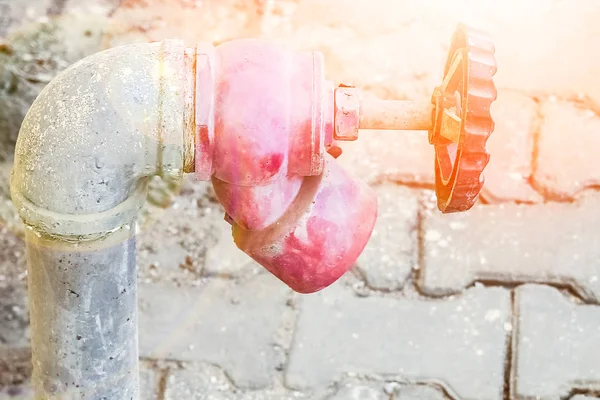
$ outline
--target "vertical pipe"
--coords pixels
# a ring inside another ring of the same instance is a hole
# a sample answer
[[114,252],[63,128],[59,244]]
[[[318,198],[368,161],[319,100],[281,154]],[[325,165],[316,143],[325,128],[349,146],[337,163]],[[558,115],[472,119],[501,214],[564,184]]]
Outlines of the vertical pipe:
[[135,259],[135,238],[131,229],[122,229],[101,240],[73,243],[43,236],[30,229],[27,233],[28,287],[30,305],[33,370],[32,380],[37,400],[138,400],[138,350],[137,289]]

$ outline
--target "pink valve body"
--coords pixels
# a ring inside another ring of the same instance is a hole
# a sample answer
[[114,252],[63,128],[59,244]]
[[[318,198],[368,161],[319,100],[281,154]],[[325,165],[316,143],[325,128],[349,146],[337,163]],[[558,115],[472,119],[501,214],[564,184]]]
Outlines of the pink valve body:
[[196,59],[196,136],[195,173],[199,180],[211,179],[217,196],[232,223],[235,241],[238,247],[293,289],[302,293],[314,292],[328,286],[344,274],[354,263],[368,242],[375,222],[377,211],[377,198],[369,186],[345,172],[327,152],[333,142],[334,97],[332,83],[325,80],[322,56],[318,53],[287,51],[267,42],[254,39],[245,39],[224,43],[214,48],[204,45],[198,45]]
[[234,240],[239,248],[297,292],[304,293],[312,293],[327,287],[343,275],[354,263],[366,245],[371,235],[377,215],[377,199],[370,187],[363,182],[351,176],[332,158],[328,155],[324,173],[319,176],[304,178],[299,194],[283,216],[275,223],[262,230],[246,230],[235,223],[233,228]]

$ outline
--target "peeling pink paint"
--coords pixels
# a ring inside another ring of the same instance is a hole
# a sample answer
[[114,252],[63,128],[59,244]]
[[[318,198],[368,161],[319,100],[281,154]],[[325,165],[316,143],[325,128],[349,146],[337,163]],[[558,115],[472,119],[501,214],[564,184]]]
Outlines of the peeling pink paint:
[[311,293],[323,289],[341,277],[354,263],[368,242],[374,226],[377,215],[377,197],[369,186],[344,171],[332,157],[328,155],[323,176],[305,178],[299,194],[286,213],[274,224],[262,230],[247,230],[239,225],[233,225],[234,239],[238,247],[298,293]]
[[[203,60],[203,68],[197,71],[197,82],[205,82],[196,91],[206,90],[214,95],[214,107],[204,102],[198,103],[203,126],[214,126],[214,137],[208,128],[197,129],[196,151],[198,179],[211,179],[216,195],[226,211],[238,247],[293,289],[302,293],[315,292],[331,284],[345,273],[354,263],[366,245],[373,229],[377,212],[377,198],[369,186],[344,171],[334,159],[340,151],[333,139],[334,100],[332,83],[325,80],[322,56],[317,53],[286,51],[270,43],[252,38],[224,43],[216,47],[209,56],[196,55]],[[208,76],[214,76],[212,84],[207,83]],[[208,149],[210,154],[197,154]]]
[[262,229],[278,220],[288,208],[299,192],[304,177],[296,176],[284,177],[266,185],[244,186],[226,183],[213,177],[212,183],[217,197],[231,218],[246,229]]

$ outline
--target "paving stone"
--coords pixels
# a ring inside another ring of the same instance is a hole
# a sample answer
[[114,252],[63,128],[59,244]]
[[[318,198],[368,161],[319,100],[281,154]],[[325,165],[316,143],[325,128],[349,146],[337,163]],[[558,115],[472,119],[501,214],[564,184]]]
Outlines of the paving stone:
[[273,390],[269,391],[265,391],[243,392],[238,393],[233,399],[238,400],[293,400],[298,399],[302,400],[307,399],[313,399],[315,398],[303,394],[299,392],[294,392],[279,390]]
[[402,384],[395,382],[382,383],[372,382],[368,383],[349,383],[345,384],[334,394],[328,397],[327,400],[448,400],[448,398],[439,390],[431,386],[425,385]]
[[386,184],[376,188],[378,199],[378,216],[374,231],[365,249],[357,261],[357,267],[365,277],[369,286],[376,289],[393,290],[400,289],[405,283],[417,261],[417,232],[419,205],[416,191],[401,186],[390,184]]
[[499,206],[476,206],[466,213],[451,215],[442,215],[435,213],[426,217],[423,222],[424,242],[423,265],[419,284],[424,292],[433,295],[457,293],[474,282],[479,281],[512,283],[527,282],[547,283],[570,287],[589,302],[600,302],[600,248],[596,245],[600,240],[599,226],[600,222],[600,193],[591,192],[574,203],[549,203],[541,205],[523,205],[507,204]]
[[230,392],[234,388],[221,369],[212,365],[200,364],[202,365],[190,365],[183,369],[171,370],[167,379],[164,400],[177,400],[181,399],[192,400],[206,399],[215,400],[228,400],[234,398]]
[[345,168],[359,178],[371,184],[386,180],[390,180],[398,182],[434,186],[434,148],[428,143],[427,132],[413,131],[399,133],[392,131],[361,131],[361,139],[364,135],[364,140],[359,140],[355,142],[348,142],[341,145],[344,153],[337,159]]
[[552,99],[542,104],[541,110],[544,120],[539,132],[538,146],[537,169],[534,175],[535,183],[549,196],[564,199],[572,198],[578,192],[587,187],[596,186],[600,183],[600,164],[597,151],[600,147],[600,137],[597,133],[600,129],[600,117],[593,111],[582,104],[560,100]]
[[393,400],[448,400],[448,397],[440,390],[431,386],[421,385],[402,385],[397,391]]
[[66,12],[84,15],[94,14],[99,15],[107,15],[115,12],[118,8],[122,0],[87,0],[83,2],[79,0],[62,0],[64,3],[64,11]]
[[349,384],[343,386],[333,395],[327,398],[327,400],[390,400],[390,395],[385,393],[383,389],[383,385],[367,384]]
[[534,141],[534,134],[540,123],[538,104],[530,97],[514,91],[506,90],[499,90],[497,99],[492,108],[492,113],[495,123],[495,130],[487,142],[490,155],[490,160],[485,170],[485,184],[482,191],[482,197],[489,202],[517,201],[522,202],[539,202],[543,199],[540,194],[535,191],[530,184],[532,172],[532,168]]
[[165,400],[160,398],[160,373],[154,369],[149,365],[145,362],[140,362],[140,378],[139,376],[140,384],[139,382],[140,389],[140,400]]
[[290,291],[275,278],[268,273],[244,280],[240,285],[228,280],[212,279],[200,287],[179,287],[173,284],[140,283],[140,350],[142,356],[154,359],[165,359],[208,362],[220,365],[239,387],[250,388],[262,388],[270,383],[270,378],[278,362],[273,340],[282,318]]
[[351,290],[338,282],[322,292],[302,298],[299,307],[300,313],[286,373],[286,382],[289,387],[300,390],[326,384],[337,379],[344,373],[368,373],[398,376],[399,380],[443,382],[448,391],[465,400],[502,399],[504,362],[507,337],[505,327],[510,318],[510,295],[506,289],[474,287],[460,296],[439,301],[377,297],[357,298]]
[[215,221],[214,230],[217,237],[216,244],[208,248],[206,255],[203,271],[204,275],[215,276],[220,276],[239,277],[248,274],[266,272],[265,269],[255,262],[235,245],[232,235],[231,225],[223,220],[222,214],[219,214],[218,221]]
[[165,392],[164,400],[177,400],[181,399],[192,400],[282,400],[307,399],[303,393],[280,390],[240,391],[233,386],[221,369],[213,365],[201,364],[191,365],[170,371]]
[[573,389],[600,391],[600,306],[577,304],[552,287],[537,285],[525,285],[517,289],[515,300],[517,308],[518,322],[513,345],[513,358],[512,381],[517,400],[534,398],[542,400],[566,398]]

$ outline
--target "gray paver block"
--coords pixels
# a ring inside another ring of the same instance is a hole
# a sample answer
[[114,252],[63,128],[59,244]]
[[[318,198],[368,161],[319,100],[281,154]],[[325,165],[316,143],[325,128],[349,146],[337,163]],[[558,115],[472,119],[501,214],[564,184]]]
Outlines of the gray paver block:
[[140,365],[139,380],[140,392],[140,400],[159,400],[160,398],[159,382],[160,378],[160,373],[144,362],[141,362]]
[[416,192],[405,187],[391,184],[376,187],[378,199],[378,217],[374,231],[365,249],[357,261],[357,266],[365,277],[369,286],[376,289],[396,290],[402,287],[409,276],[417,261],[417,232],[419,203]]
[[585,395],[576,395],[572,397],[571,396],[570,400],[599,400],[600,398],[596,397],[589,396]]
[[238,277],[250,273],[255,273],[266,272],[266,270],[254,261],[236,246],[233,239],[231,225],[223,220],[222,214],[220,214],[219,219],[214,225],[214,229],[216,237],[216,244],[208,249],[206,255],[203,271],[204,275],[209,275]]
[[527,282],[550,283],[570,287],[585,299],[595,302],[600,301],[600,238],[600,206],[600,194],[592,192],[576,203],[551,203],[527,206],[511,204],[496,206],[476,206],[467,213],[451,215],[434,214],[426,218],[423,224],[424,234],[424,254],[420,286],[424,292],[435,295],[457,293],[475,281],[493,281],[510,283]]
[[167,380],[164,400],[177,400],[181,399],[192,400],[208,399],[215,400],[228,400],[233,398],[230,392],[233,387],[221,369],[211,365],[202,364],[200,365],[191,365],[184,369],[170,370]]
[[254,391],[240,391],[233,386],[221,369],[213,365],[201,364],[188,365],[181,369],[171,370],[167,379],[167,383],[164,400],[240,400],[281,400],[308,399],[302,393],[271,389]]
[[449,400],[442,391],[431,386],[427,385],[400,384],[395,382],[383,383],[370,382],[361,384],[351,383],[345,384],[334,394],[328,397],[327,400]]
[[516,289],[516,299],[518,322],[514,337],[512,379],[516,399],[558,400],[567,397],[572,389],[600,391],[600,307],[592,305],[581,305],[574,302],[553,287],[538,285],[526,285]]
[[84,14],[106,15],[110,13],[115,11],[123,1],[121,0],[87,0],[83,2],[79,0],[64,0],[65,2],[64,8],[66,12]]
[[260,388],[268,385],[278,362],[277,355],[273,345],[274,337],[279,327],[290,291],[285,285],[268,273],[244,280],[240,285],[228,280],[211,279],[202,287],[181,287],[166,283],[152,283],[140,284],[140,350],[142,356],[154,359],[167,359],[187,361],[202,361],[216,364],[222,367],[239,387]]
[[311,397],[303,394],[299,392],[288,392],[281,390],[274,390],[270,391],[259,391],[240,393],[232,399],[239,400],[293,400],[297,399],[304,400],[315,399]]
[[390,400],[390,395],[385,393],[383,389],[383,385],[367,384],[349,384],[341,387],[336,393],[329,397],[327,397],[327,400]]
[[541,110],[544,118],[544,122],[540,129],[538,144],[537,170],[534,175],[535,181],[540,188],[551,195],[563,198],[571,198],[579,191],[587,187],[596,186],[600,183],[600,166],[597,155],[597,150],[600,146],[600,137],[597,133],[600,129],[600,117],[593,111],[575,103],[561,100],[550,100],[543,103]]
[[425,185],[434,183],[434,151],[427,138],[427,132],[411,131],[401,133],[388,131],[369,131],[361,133],[366,139],[353,142],[346,142],[342,145],[343,153],[338,159],[342,166],[359,178],[370,184],[386,179],[408,183],[413,183]]
[[430,386],[420,385],[402,385],[397,391],[393,400],[448,400],[448,396],[444,395],[442,391],[436,388]]
[[519,201],[524,202],[540,202],[542,198],[531,186],[529,182],[532,174],[532,166],[534,139],[534,134],[539,124],[539,105],[530,97],[514,91],[506,90],[499,90],[497,99],[492,106],[492,114],[495,124],[495,130],[487,142],[490,159],[484,173],[486,181],[482,191],[482,196],[489,202]]
[[441,301],[376,297],[358,298],[348,289],[337,283],[323,291],[303,298],[299,304],[300,313],[286,373],[286,383],[297,390],[327,384],[347,372],[395,375],[398,379],[422,382],[439,382],[462,399],[485,400],[502,398],[506,342],[507,338],[506,325],[510,319],[510,295],[506,289],[474,287],[459,297],[445,299]]

